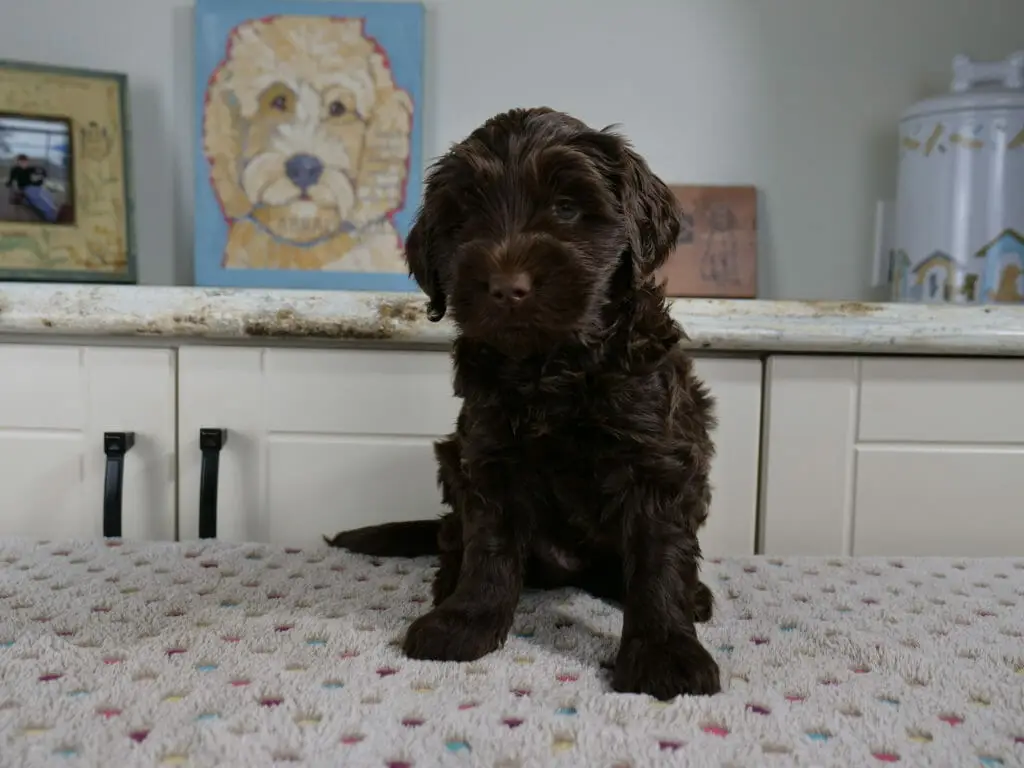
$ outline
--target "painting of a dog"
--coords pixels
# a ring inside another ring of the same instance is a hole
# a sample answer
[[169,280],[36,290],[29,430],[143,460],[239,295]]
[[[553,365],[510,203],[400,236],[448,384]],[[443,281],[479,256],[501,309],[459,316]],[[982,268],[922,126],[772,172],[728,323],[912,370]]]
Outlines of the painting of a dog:
[[[330,3],[316,3],[318,14],[291,12],[248,19],[232,26],[203,91],[199,146],[206,175],[196,184],[211,191],[217,209],[197,211],[197,220],[215,213],[226,229],[223,239],[211,238],[197,222],[197,282],[225,284],[225,279],[208,279],[214,266],[230,283],[279,287],[333,287],[411,290],[403,256],[404,239],[401,215],[416,205],[408,196],[419,188],[419,178],[413,167],[418,158],[417,105],[412,92],[398,83],[389,50],[367,31],[367,17],[335,14]],[[258,283],[237,279],[240,273],[257,272],[298,275],[298,281],[267,278]]]

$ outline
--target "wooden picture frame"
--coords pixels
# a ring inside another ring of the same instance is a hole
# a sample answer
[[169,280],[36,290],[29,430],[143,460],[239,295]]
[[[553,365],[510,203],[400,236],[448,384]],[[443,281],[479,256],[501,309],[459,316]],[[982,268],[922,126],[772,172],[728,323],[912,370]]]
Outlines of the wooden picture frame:
[[0,280],[62,282],[135,283],[138,276],[130,156],[130,138],[127,76],[121,73],[0,60],[0,180],[5,184],[0,190]]
[[668,296],[678,298],[757,298],[757,189],[752,185],[669,185],[680,205],[683,223],[675,249],[658,273]]

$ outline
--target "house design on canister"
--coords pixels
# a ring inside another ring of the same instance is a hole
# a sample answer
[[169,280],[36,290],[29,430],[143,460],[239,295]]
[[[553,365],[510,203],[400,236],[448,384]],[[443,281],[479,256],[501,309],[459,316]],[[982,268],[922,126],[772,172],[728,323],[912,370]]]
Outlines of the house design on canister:
[[979,249],[972,260],[981,264],[980,272],[981,276],[980,296],[990,302],[999,303],[1024,303],[1024,235],[1013,229],[1006,229]]
[[910,272],[911,281],[909,287],[909,294],[915,301],[932,302],[949,302],[952,296],[957,268],[957,265],[952,256],[942,251],[934,251],[915,265]]

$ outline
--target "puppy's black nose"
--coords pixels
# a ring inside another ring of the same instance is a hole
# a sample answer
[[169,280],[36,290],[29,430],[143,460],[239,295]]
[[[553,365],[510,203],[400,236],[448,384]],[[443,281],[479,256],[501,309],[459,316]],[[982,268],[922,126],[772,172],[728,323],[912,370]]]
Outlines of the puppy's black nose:
[[310,154],[300,153],[292,156],[286,161],[285,166],[286,175],[299,188],[304,191],[318,182],[323,172],[323,165],[320,159]]
[[489,293],[494,300],[504,303],[516,303],[527,297],[530,293],[532,288],[532,282],[529,275],[524,272],[511,273],[513,274],[500,273],[491,276],[489,280]]

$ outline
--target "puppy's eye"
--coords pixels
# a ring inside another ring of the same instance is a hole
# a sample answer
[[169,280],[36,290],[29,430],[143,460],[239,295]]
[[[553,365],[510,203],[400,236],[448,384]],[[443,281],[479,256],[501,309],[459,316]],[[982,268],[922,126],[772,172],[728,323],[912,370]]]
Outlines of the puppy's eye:
[[552,211],[555,217],[562,221],[573,221],[578,217],[580,212],[578,207],[570,200],[562,199],[555,202],[552,208]]
[[331,117],[340,117],[347,113],[347,109],[341,101],[335,100],[329,104],[328,110]]
[[287,98],[283,95],[278,95],[271,100],[270,106],[274,109],[278,111],[286,111],[288,107]]

